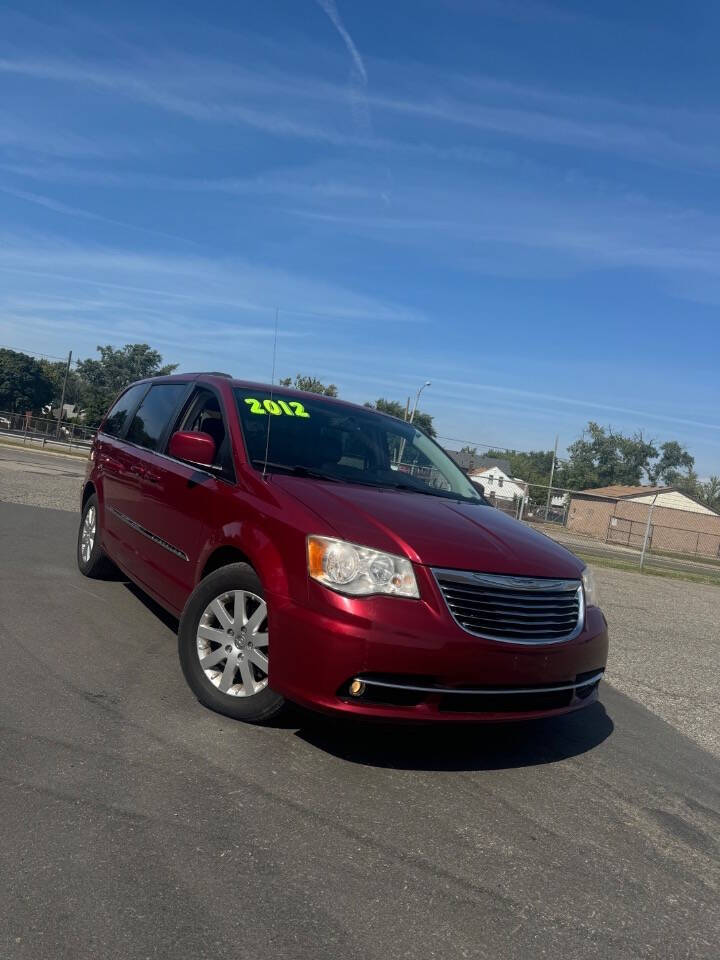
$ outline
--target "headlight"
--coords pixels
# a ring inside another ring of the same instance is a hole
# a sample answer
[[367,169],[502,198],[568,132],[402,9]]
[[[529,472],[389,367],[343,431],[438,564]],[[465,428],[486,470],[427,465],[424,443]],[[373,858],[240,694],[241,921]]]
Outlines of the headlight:
[[582,580],[585,597],[585,602],[587,606],[593,605],[597,606],[599,601],[598,592],[594,575],[590,569],[586,567],[583,571],[582,576]]
[[308,539],[308,571],[311,577],[338,592],[354,596],[380,594],[418,598],[419,593],[411,563],[405,558],[367,548],[333,538],[310,535]]

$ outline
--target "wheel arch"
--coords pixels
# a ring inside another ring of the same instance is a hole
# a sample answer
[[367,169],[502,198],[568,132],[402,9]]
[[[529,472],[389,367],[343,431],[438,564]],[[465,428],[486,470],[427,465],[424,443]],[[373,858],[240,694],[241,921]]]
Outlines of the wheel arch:
[[81,508],[83,510],[88,500],[93,494],[97,494],[97,491],[95,485],[92,481],[87,481],[84,485],[82,493]]
[[227,544],[216,547],[213,551],[207,558],[199,573],[198,582],[202,581],[203,579],[216,570],[228,565],[235,563],[246,563],[255,571],[255,566],[247,555],[238,547],[234,545]]
[[282,553],[264,531],[254,525],[242,524],[230,524],[222,531],[223,535],[213,543],[208,543],[202,552],[197,565],[195,582],[196,586],[210,573],[230,563],[247,563],[259,577],[265,589],[275,594],[288,596],[288,569]]

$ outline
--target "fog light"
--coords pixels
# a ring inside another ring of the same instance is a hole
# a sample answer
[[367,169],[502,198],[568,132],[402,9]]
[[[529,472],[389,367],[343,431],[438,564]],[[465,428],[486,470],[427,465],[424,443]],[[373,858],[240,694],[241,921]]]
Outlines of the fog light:
[[354,679],[349,686],[349,690],[350,694],[354,697],[358,697],[362,696],[366,688],[365,683],[358,679]]

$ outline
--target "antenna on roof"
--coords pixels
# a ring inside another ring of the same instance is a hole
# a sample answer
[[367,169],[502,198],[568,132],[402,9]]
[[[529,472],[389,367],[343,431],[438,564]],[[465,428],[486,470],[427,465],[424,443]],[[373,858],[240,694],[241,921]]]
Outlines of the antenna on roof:
[[[278,339],[278,309],[276,306],[275,313],[275,320],[273,350],[272,371],[270,393],[270,399],[273,400],[273,391],[276,367],[277,337]],[[267,473],[267,463],[269,455],[270,432],[272,416],[268,410],[267,414],[268,420],[267,420],[266,443],[265,455],[263,463],[263,478],[265,478]]]

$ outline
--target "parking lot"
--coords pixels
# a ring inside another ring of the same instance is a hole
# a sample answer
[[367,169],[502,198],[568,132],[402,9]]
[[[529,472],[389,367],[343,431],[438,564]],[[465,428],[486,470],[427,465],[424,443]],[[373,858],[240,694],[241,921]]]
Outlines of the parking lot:
[[717,587],[597,569],[611,632],[611,660],[600,703],[572,716],[535,724],[436,730],[344,726],[299,714],[280,727],[247,727],[202,709],[184,684],[176,658],[175,622],[120,578],[106,582],[84,580],[75,569],[76,497],[83,464],[70,458],[0,447],[0,637],[4,668],[0,675],[1,879],[5,908],[0,923],[0,957],[338,958],[711,957],[717,956],[720,816]]

